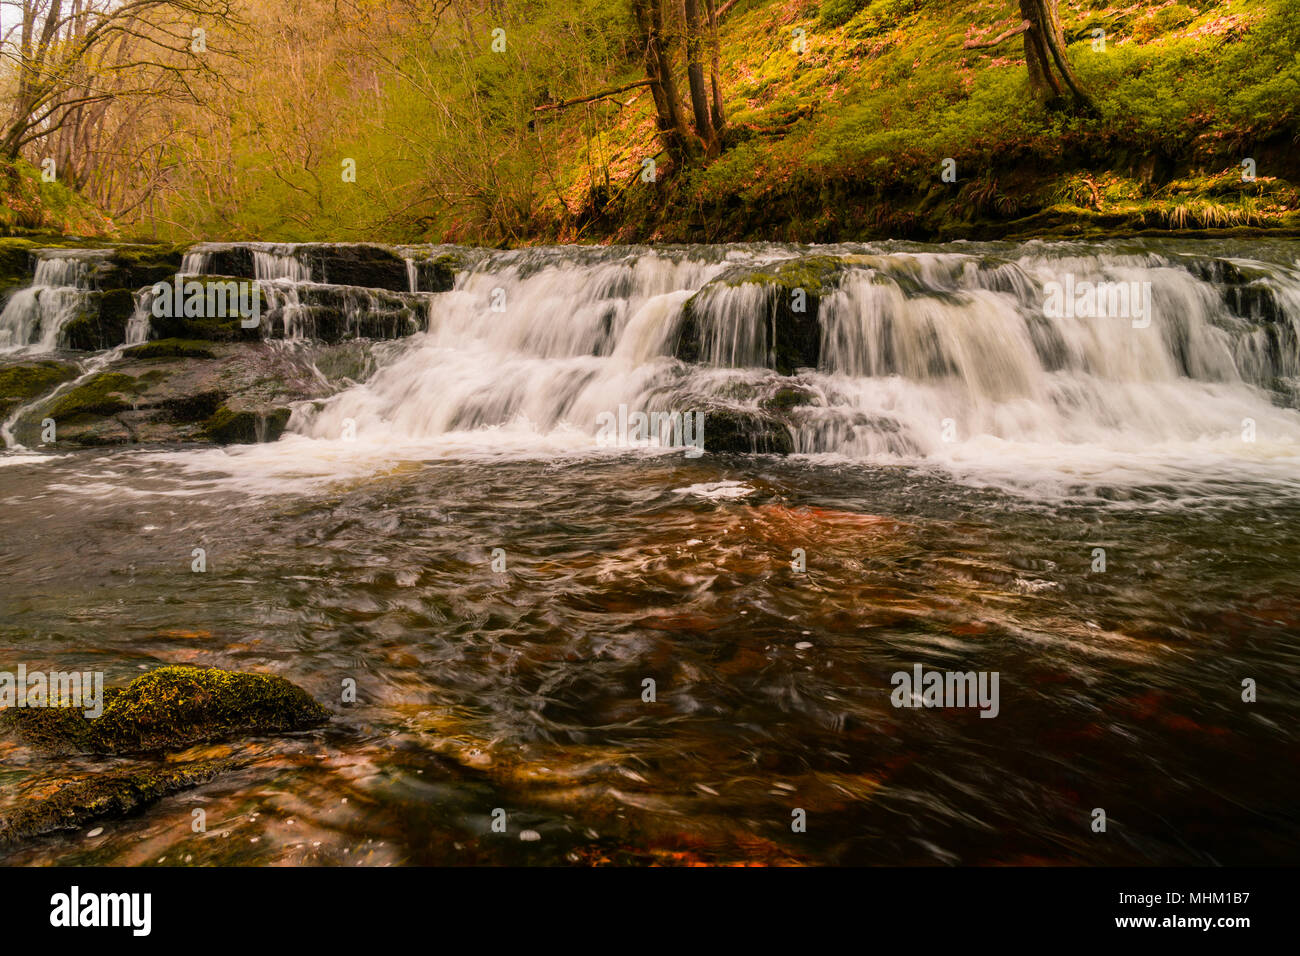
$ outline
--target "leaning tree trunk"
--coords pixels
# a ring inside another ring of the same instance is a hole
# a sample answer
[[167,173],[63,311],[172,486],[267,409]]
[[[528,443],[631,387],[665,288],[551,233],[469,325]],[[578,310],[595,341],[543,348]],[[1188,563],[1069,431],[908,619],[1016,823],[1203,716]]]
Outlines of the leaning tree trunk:
[[633,0],[633,8],[640,32],[645,42],[643,55],[647,78],[651,81],[651,90],[655,103],[658,126],[664,146],[674,161],[681,162],[685,157],[689,142],[689,136],[681,111],[676,84],[672,74],[671,58],[664,44],[662,0]]
[[[1065,55],[1065,41],[1058,10],[1059,0],[1019,0],[1021,15],[1029,25],[1024,34],[1024,48],[1031,89],[1038,95],[1049,101],[1059,100],[1063,95],[1061,80],[1079,105],[1089,110],[1093,108],[1091,100],[1083,91]],[[1053,66],[1060,75],[1059,82]]]

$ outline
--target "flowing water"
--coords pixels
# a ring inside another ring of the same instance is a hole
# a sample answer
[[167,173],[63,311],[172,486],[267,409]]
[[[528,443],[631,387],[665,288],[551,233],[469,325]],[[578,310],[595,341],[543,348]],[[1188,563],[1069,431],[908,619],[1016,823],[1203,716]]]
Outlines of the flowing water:
[[[104,670],[111,685],[168,661],[281,674],[302,685],[336,713],[327,729],[286,738],[196,748],[185,756],[239,754],[245,768],[123,821],[26,845],[7,857],[17,863],[396,863],[646,862],[1227,864],[1291,862],[1300,848],[1297,736],[1300,684],[1300,349],[1300,252],[1294,244],[1261,242],[623,249],[540,249],[468,255],[451,292],[424,293],[414,258],[405,302],[425,313],[425,332],[377,346],[378,371],[326,401],[300,404],[280,441],[255,446],[10,452],[0,463],[0,641],[11,667]],[[692,454],[638,434],[619,448],[599,436],[600,415],[700,408],[759,411],[793,389],[792,457]],[[817,368],[777,372],[770,287],[734,279],[815,253],[850,263],[841,283],[820,301]],[[914,667],[999,674],[999,709],[894,707],[892,675]],[[66,777],[131,761],[49,758],[0,740],[1,809]],[[1149,313],[1045,316],[1044,291],[1067,274],[1072,282],[1136,283],[1150,293]],[[258,278],[278,288],[283,337],[296,337],[282,304],[321,285],[293,247],[258,247]],[[697,363],[674,357],[690,298],[700,331]],[[207,811],[208,833],[191,832],[193,809]],[[182,271],[204,272],[200,249]]]

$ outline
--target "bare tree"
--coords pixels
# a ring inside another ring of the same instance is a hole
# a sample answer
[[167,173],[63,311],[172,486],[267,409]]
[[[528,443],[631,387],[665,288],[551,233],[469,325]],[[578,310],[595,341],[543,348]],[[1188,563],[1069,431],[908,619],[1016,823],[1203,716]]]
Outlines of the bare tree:
[[[26,145],[57,133],[66,125],[86,118],[88,108],[124,97],[188,94],[191,75],[209,69],[201,57],[175,55],[190,48],[192,28],[217,18],[231,19],[230,0],[7,0],[2,5],[19,8],[21,20],[0,38],[0,56],[17,74],[10,113],[0,126],[0,156],[15,159]],[[14,30],[19,31],[18,42],[14,43]]]

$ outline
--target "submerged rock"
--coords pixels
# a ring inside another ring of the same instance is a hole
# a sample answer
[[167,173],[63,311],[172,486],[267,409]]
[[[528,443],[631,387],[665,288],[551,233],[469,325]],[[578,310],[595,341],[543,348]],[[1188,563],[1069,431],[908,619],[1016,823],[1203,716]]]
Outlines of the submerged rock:
[[103,772],[66,784],[48,796],[27,800],[0,820],[0,846],[63,830],[77,829],[94,820],[125,816],[170,794],[205,783],[233,765],[226,761],[200,761],[179,766]]
[[141,676],[124,689],[105,690],[102,715],[87,719],[81,707],[11,708],[0,714],[0,730],[12,731],[27,744],[47,752],[115,754],[181,749],[194,744],[247,736],[282,733],[315,727],[328,720],[328,712],[303,690],[282,677],[169,664]]

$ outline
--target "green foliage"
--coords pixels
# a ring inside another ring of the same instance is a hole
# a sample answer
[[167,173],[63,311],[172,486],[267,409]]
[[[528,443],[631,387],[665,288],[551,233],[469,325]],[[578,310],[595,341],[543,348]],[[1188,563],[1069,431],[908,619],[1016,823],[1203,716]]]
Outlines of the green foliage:
[[872,5],[872,0],[823,0],[820,9],[819,26],[823,28],[833,28],[841,26],[846,23],[865,6]]

